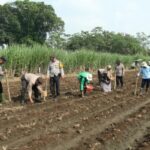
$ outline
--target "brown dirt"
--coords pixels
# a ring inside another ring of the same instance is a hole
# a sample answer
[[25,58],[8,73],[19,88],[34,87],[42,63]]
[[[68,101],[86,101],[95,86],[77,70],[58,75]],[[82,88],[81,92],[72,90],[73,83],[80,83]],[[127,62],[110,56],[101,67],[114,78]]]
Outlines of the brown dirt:
[[[124,90],[117,90],[105,95],[99,89],[97,85],[97,79],[94,80],[95,90],[87,96],[83,98],[79,98],[78,84],[74,77],[67,77],[61,81],[61,96],[55,101],[51,98],[47,98],[47,101],[40,104],[28,104],[25,106],[20,106],[19,102],[20,88],[20,84],[18,81],[10,82],[11,95],[14,102],[5,104],[0,107],[0,150],[72,150],[150,150],[150,93],[143,96],[133,95],[135,84],[135,72],[129,72],[125,79],[125,85]],[[4,85],[6,90],[5,83]]]

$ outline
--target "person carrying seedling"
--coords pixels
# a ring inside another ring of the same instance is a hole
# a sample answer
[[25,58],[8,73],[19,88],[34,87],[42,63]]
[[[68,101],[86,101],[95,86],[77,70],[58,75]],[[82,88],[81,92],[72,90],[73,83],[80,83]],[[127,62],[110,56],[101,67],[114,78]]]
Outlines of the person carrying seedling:
[[48,66],[47,75],[50,79],[50,91],[52,95],[53,98],[55,98],[59,96],[60,94],[60,77],[63,78],[64,78],[64,73],[63,64],[58,60],[57,60],[55,56],[51,56],[50,59],[49,65]]
[[[21,84],[22,88],[21,91],[21,104],[27,103],[26,98],[26,93],[28,92],[29,101],[32,103],[37,102],[41,102],[41,94],[44,98],[45,97],[47,96],[47,92],[42,89],[42,87],[44,76],[40,76],[32,73],[24,73],[21,78]],[[34,94],[35,100],[32,99],[32,92],[34,92]]]
[[125,75],[125,70],[124,65],[119,61],[121,60],[117,60],[116,62],[115,71],[116,85],[117,89],[120,85],[121,88],[123,88],[123,83],[124,85],[123,79],[124,73]]
[[92,82],[92,75],[93,74],[89,73],[89,68],[85,68],[85,71],[84,72],[80,72],[78,75],[78,77],[77,77],[80,83],[80,87],[81,97],[84,97],[87,91],[87,86],[90,82],[91,80]]
[[3,82],[1,82],[5,74],[5,70],[4,72],[3,69],[2,65],[6,63],[6,59],[3,55],[1,58],[0,56],[0,102],[1,104],[4,100],[3,88],[2,83]]
[[114,79],[112,75],[112,69],[110,65],[108,65],[105,70],[105,72],[104,70],[101,76],[101,87],[104,92],[111,92],[111,81]]
[[137,77],[141,76],[142,78],[141,87],[140,91],[140,95],[143,95],[144,93],[144,89],[146,85],[145,93],[146,92],[147,94],[150,84],[150,66],[148,66],[146,62],[142,62],[140,70],[138,74],[137,73]]

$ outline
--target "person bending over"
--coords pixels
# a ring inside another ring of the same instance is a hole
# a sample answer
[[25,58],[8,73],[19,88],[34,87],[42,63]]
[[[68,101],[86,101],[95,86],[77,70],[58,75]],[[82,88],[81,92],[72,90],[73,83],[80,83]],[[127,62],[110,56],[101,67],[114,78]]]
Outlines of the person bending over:
[[[27,103],[26,98],[26,93],[28,93],[28,96],[31,103],[37,102],[41,102],[41,96],[42,94],[44,98],[45,96],[46,98],[47,92],[42,89],[43,79],[44,78],[42,75],[42,77],[38,75],[31,73],[26,73],[22,75],[21,80],[21,87],[22,85],[21,94],[21,104]],[[32,91],[34,94],[35,100],[32,99]]]

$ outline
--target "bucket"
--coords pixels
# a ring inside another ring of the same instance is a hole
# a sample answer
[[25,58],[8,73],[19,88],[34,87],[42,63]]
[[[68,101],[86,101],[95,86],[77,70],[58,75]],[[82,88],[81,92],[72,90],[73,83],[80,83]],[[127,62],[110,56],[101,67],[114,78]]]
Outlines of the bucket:
[[89,84],[90,85],[86,85],[86,88],[87,92],[90,92],[88,93],[92,92],[93,88],[94,89],[93,85]]

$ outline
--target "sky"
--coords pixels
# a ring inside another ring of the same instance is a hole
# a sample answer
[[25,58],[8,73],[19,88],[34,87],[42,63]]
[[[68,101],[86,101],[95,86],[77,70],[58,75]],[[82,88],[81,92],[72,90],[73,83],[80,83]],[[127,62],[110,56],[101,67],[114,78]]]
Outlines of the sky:
[[[118,32],[126,33],[134,35],[138,32],[143,32],[147,34],[150,34],[150,10],[149,8],[150,4],[150,0],[33,0],[37,2],[42,1],[44,1],[46,5],[47,4],[48,4],[52,5],[56,12],[57,16],[61,17],[62,19],[65,23],[65,33],[69,34],[78,33],[82,31],[90,31],[96,27],[101,27],[105,30],[111,31]],[[11,2],[14,0],[0,0],[0,4],[3,4],[7,2]]]

